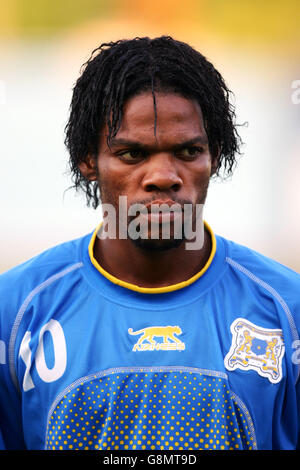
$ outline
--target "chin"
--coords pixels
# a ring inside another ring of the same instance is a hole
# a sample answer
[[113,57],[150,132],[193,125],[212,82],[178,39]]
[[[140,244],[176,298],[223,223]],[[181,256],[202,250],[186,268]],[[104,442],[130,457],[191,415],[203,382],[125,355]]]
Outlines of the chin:
[[154,252],[161,252],[177,248],[182,244],[184,240],[182,239],[147,239],[139,238],[135,240],[132,240],[132,243],[137,247],[145,251]]

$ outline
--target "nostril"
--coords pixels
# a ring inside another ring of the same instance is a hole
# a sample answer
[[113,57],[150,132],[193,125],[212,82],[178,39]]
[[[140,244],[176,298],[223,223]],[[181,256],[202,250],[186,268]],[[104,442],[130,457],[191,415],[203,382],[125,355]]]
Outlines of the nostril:
[[177,183],[173,185],[171,189],[172,189],[176,192],[180,190],[181,186],[179,183]]
[[[148,184],[145,186],[145,190],[149,192],[159,191],[163,190],[162,189],[161,185],[152,184]],[[175,183],[168,188],[169,189],[175,191],[173,192],[178,192],[180,189],[181,185],[179,183]]]
[[146,184],[145,190],[150,192],[157,191],[158,189],[158,187],[156,185],[152,184],[148,184],[147,186]]

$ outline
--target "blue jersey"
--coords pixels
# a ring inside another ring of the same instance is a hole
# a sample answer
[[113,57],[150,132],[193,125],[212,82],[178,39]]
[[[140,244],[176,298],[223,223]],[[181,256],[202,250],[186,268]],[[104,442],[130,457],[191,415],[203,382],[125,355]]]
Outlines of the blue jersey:
[[0,276],[0,433],[2,447],[9,449],[159,449],[179,450],[200,449],[297,449],[299,427],[299,400],[297,396],[299,369],[300,276],[291,270],[249,249],[214,235],[206,223],[212,242],[212,250],[209,260],[200,272],[187,281],[167,287],[150,289],[123,282],[110,275],[98,264],[93,255],[93,248],[97,231],[79,239],[59,245],[12,269]]

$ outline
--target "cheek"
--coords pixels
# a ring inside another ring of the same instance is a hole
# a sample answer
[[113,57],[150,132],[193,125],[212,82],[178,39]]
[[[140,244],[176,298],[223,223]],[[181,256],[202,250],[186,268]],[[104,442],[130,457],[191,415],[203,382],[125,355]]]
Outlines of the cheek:
[[209,181],[211,174],[211,161],[210,157],[209,157],[201,159],[199,162],[198,161],[192,169],[191,167],[191,177],[195,186],[199,187],[200,186],[206,185]]
[[190,191],[191,197],[193,201],[200,204],[204,203],[211,176],[211,166],[210,159],[200,162],[191,169],[189,181],[190,181]]
[[109,202],[114,204],[115,206],[118,205],[118,199],[120,195],[126,195],[128,187],[128,183],[130,180],[130,176],[125,173],[118,168],[112,162],[106,161],[107,162],[98,165],[98,170],[99,174],[98,179],[102,202]]

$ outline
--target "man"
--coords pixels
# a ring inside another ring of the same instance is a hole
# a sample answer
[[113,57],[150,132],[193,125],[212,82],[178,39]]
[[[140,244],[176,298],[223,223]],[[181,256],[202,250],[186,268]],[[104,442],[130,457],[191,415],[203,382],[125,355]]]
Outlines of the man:
[[215,235],[201,215],[210,179],[215,174],[232,172],[240,142],[234,122],[235,114],[229,99],[230,93],[222,77],[203,56],[188,45],[166,36],[157,39],[139,38],[102,45],[92,54],[74,88],[70,117],[66,130],[66,139],[75,188],[85,190],[88,203],[97,208],[101,200],[104,220],[94,233],[51,249],[1,276],[1,318],[0,411],[3,447],[33,449],[156,449],[160,450],[217,449],[297,449],[299,423],[297,392],[299,371],[297,350],[300,307],[298,297],[300,278],[295,272],[255,252]]

